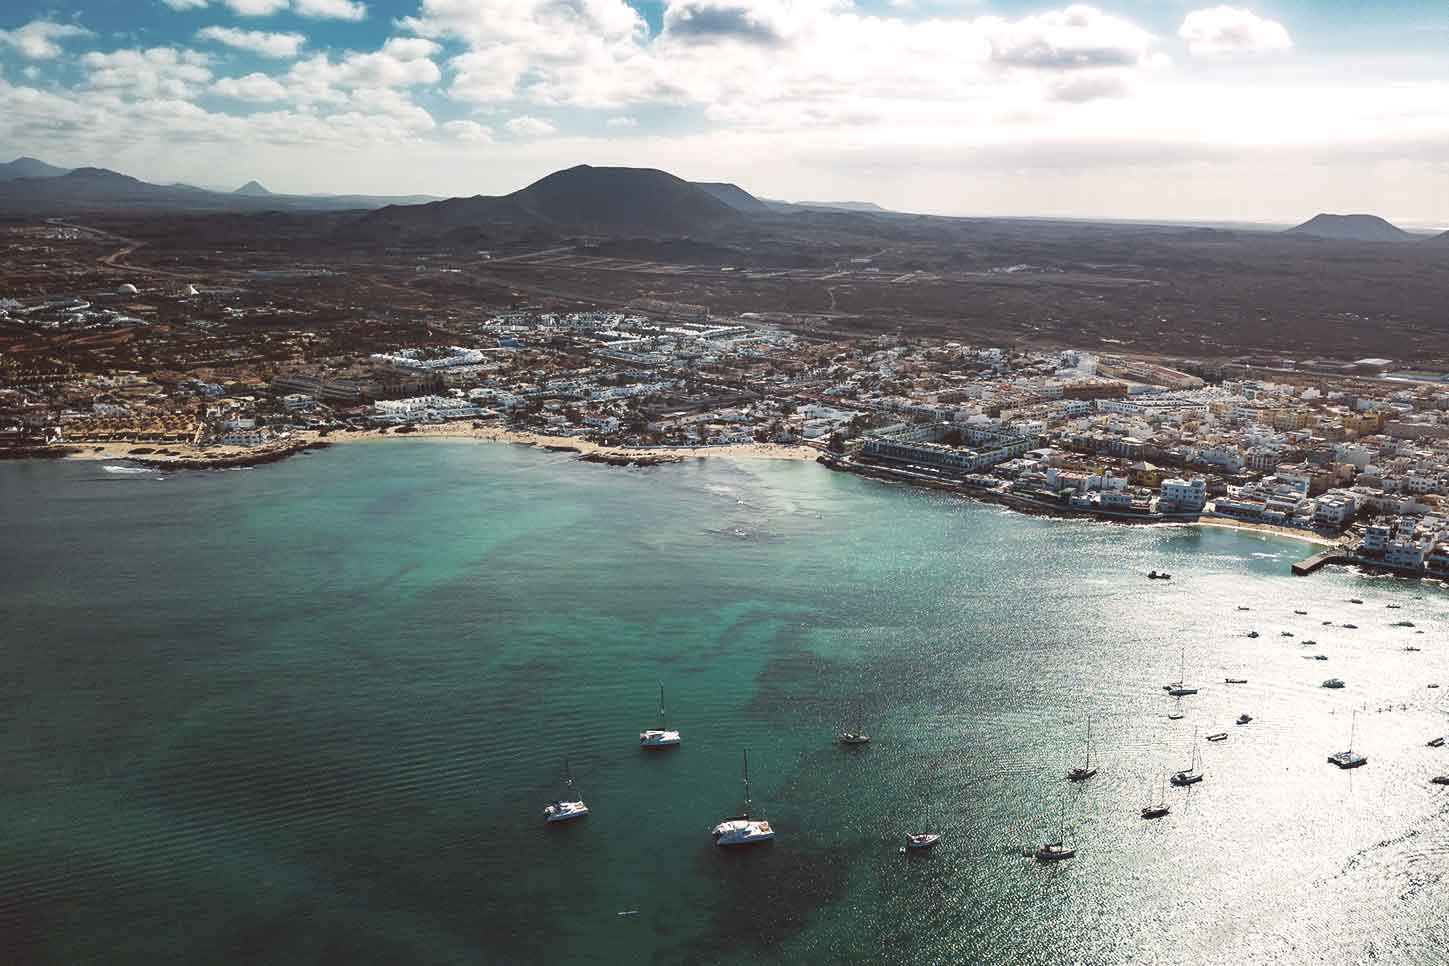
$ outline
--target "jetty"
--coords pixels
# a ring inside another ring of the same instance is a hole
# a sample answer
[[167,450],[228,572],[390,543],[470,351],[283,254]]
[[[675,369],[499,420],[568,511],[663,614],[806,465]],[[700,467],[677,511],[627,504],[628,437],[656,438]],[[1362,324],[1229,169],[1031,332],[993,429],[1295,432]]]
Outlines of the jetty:
[[1339,565],[1352,563],[1352,556],[1335,547],[1326,549],[1292,565],[1291,569],[1293,574],[1297,576],[1307,576],[1330,564]]

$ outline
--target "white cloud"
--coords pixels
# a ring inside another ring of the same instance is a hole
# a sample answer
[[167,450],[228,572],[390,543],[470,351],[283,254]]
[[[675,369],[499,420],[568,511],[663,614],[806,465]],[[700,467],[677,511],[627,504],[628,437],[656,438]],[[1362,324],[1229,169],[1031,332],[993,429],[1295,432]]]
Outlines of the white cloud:
[[295,57],[305,42],[305,36],[295,33],[272,33],[216,26],[211,26],[198,31],[196,35],[198,40],[216,42],[236,49],[248,51],[270,58],[283,59]]
[[441,49],[432,41],[419,38],[392,38],[378,51],[369,53],[349,52],[335,63],[327,54],[319,54],[295,63],[286,76],[287,86],[300,101],[336,102],[342,99],[345,91],[360,88],[387,88],[432,85],[441,80],[441,72],[431,58]]
[[33,60],[47,60],[60,56],[63,51],[58,41],[68,38],[87,36],[92,32],[77,25],[37,19],[13,30],[0,30],[0,46],[8,46],[25,58]]
[[1232,52],[1284,50],[1292,47],[1292,40],[1286,28],[1279,22],[1263,18],[1248,9],[1223,5],[1211,8],[1195,10],[1187,14],[1179,30],[1179,37],[1186,42],[1192,55],[1207,55]]
[[239,16],[256,17],[270,16],[287,9],[289,0],[223,0],[226,6]]
[[1069,70],[1134,67],[1148,60],[1151,36],[1130,22],[1103,13],[1092,7],[1077,5],[1063,10],[1030,16],[1014,22],[982,18],[991,47],[991,61],[1003,67],[1039,70]]
[[254,73],[237,78],[224,78],[217,80],[211,88],[215,93],[238,100],[252,102],[272,102],[286,100],[288,96],[287,90],[273,78],[261,73]]
[[638,126],[637,120],[631,117],[625,116],[616,116],[607,119],[605,122],[606,127],[612,129],[632,129]]
[[210,82],[209,60],[204,54],[184,49],[157,47],[145,50],[123,49],[108,53],[92,52],[83,55],[79,60],[88,72],[86,83],[90,88],[123,92],[129,96],[186,99],[198,93],[201,86]]
[[471,120],[453,120],[442,125],[442,130],[455,140],[467,144],[488,144],[494,142],[491,130],[487,127]]
[[164,5],[175,11],[184,11],[205,8],[208,4],[209,0],[162,0]]
[[543,137],[557,133],[557,128],[550,122],[527,115],[523,115],[509,119],[504,125],[507,130],[516,137],[529,138]]
[[292,0],[294,11],[301,16],[316,19],[331,19],[356,22],[365,19],[368,9],[363,3],[352,0]]

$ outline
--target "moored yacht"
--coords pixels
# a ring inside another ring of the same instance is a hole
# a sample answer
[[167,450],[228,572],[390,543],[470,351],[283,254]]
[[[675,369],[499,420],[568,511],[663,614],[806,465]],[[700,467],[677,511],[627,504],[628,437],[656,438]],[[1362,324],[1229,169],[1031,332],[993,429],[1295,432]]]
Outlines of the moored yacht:
[[1246,713],[1242,713],[1235,722],[1239,725],[1245,725],[1253,721],[1253,717]]
[[1430,739],[1426,744],[1426,746],[1436,748],[1445,746],[1446,740],[1444,736],[1441,736]]
[[1183,787],[1202,782],[1204,775],[1197,765],[1197,745],[1198,733],[1195,728],[1192,742],[1190,763],[1188,767],[1172,775],[1171,782],[1174,786]]
[[567,759],[565,759],[565,795],[546,806],[544,812],[545,822],[552,823],[571,821],[589,815],[589,809],[585,803],[574,794],[574,783]]
[[666,722],[663,685],[661,680],[659,687],[659,729],[650,729],[640,733],[639,740],[641,748],[647,749],[666,748],[678,746],[681,741],[681,733],[677,730],[666,730]]
[[1149,798],[1147,804],[1143,806],[1140,813],[1142,818],[1146,820],[1161,818],[1170,813],[1170,807],[1166,802],[1165,798],[1166,778],[1163,774],[1160,796],[1157,801],[1153,802],[1149,789]]
[[1085,757],[1083,765],[1070,768],[1067,773],[1068,780],[1074,782],[1084,781],[1094,776],[1097,772],[1097,767],[1092,764],[1091,754],[1092,750],[1091,739],[1091,718],[1087,719]]
[[1328,756],[1327,761],[1342,769],[1356,768],[1366,764],[1368,760],[1367,756],[1353,751],[1354,738],[1356,734],[1356,721],[1357,711],[1354,711],[1351,721],[1351,729],[1349,749]]
[[711,835],[716,845],[724,847],[753,845],[772,840],[776,834],[768,821],[752,819],[749,811],[751,803],[748,774],[748,759],[746,750],[743,754],[743,778],[745,794],[745,807],[739,816],[718,823],[712,830]]
[[1331,678],[1325,680],[1320,686],[1327,689],[1341,689],[1345,687],[1345,683],[1341,679],[1335,678]]
[[1065,829],[1066,797],[1064,793],[1062,800],[1062,807],[1057,839],[1053,842],[1049,842],[1036,849],[1035,858],[1041,862],[1052,862],[1065,860],[1073,858],[1075,854],[1075,848],[1065,845]]

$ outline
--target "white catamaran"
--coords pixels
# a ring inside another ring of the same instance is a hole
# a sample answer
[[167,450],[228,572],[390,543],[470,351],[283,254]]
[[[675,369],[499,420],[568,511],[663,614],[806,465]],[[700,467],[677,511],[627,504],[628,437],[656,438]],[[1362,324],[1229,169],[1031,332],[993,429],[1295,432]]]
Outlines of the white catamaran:
[[639,738],[641,748],[650,749],[674,747],[680,745],[681,737],[679,730],[666,730],[664,695],[662,680],[659,685],[659,727],[641,732]]
[[741,846],[757,844],[773,839],[775,832],[768,821],[750,819],[749,811],[751,803],[749,784],[747,750],[743,754],[743,778],[745,794],[745,807],[739,816],[718,823],[711,832],[715,844],[719,846]]
[[564,822],[581,818],[589,814],[589,809],[583,801],[575,797],[573,780],[567,758],[565,758],[565,795],[546,806],[544,810],[544,817],[548,823]]
[[1349,769],[1359,767],[1367,763],[1368,756],[1353,751],[1353,746],[1356,735],[1356,722],[1357,710],[1352,714],[1350,740],[1348,749],[1328,756],[1327,761],[1342,769]]

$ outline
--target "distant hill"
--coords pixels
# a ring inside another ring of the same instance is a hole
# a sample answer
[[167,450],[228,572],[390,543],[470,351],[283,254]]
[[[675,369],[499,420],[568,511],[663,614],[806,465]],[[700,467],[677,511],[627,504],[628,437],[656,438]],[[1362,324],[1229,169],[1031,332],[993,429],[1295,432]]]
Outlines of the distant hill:
[[26,157],[0,166],[0,213],[40,214],[85,211],[223,212],[372,210],[393,204],[415,204],[437,200],[429,196],[379,197],[361,195],[307,196],[275,195],[253,180],[235,192],[213,191],[184,184],[158,185],[103,168],[87,167],[66,171]]
[[737,211],[744,212],[769,212],[771,206],[732,183],[717,183],[693,182],[693,184]]
[[824,202],[801,201],[792,203],[798,207],[817,208],[868,213],[890,213],[890,210],[871,202]]
[[1374,215],[1362,214],[1341,215],[1321,213],[1303,224],[1288,230],[1287,234],[1330,239],[1378,242],[1405,241],[1412,240],[1415,236]]
[[510,195],[450,199],[425,205],[386,207],[358,221],[359,231],[385,237],[440,238],[490,228],[507,228],[510,232],[529,231],[645,236],[686,235],[739,219],[740,212],[707,190],[660,170],[580,165],[547,176]]
[[9,181],[24,178],[43,178],[58,177],[68,173],[68,169],[59,168],[30,157],[21,157],[11,162],[5,163],[0,163],[0,182]]

